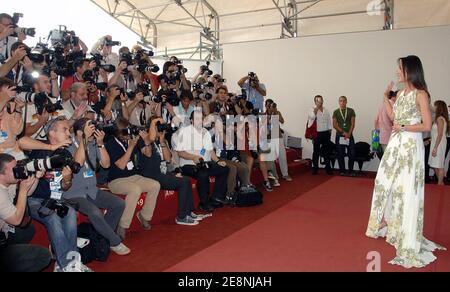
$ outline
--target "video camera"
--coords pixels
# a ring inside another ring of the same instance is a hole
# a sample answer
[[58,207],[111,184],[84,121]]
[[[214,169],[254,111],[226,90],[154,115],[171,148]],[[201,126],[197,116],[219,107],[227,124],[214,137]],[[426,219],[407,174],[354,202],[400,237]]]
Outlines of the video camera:
[[33,37],[34,37],[36,33],[35,28],[22,28],[18,26],[18,23],[19,21],[24,15],[20,13],[14,13],[12,19],[12,23],[14,30],[14,34],[10,35],[13,37],[18,37],[19,34],[22,33],[28,36]]
[[30,177],[39,171],[62,171],[63,168],[67,166],[76,174],[80,172],[81,166],[79,163],[75,162],[73,156],[66,149],[61,151],[56,151],[53,156],[41,159],[32,160],[28,159],[17,162],[16,166],[13,170],[13,172],[15,179],[22,180],[26,179]]
[[105,39],[104,44],[104,46],[110,46],[108,47],[117,46],[121,46],[121,42],[117,41],[113,41],[108,39]]

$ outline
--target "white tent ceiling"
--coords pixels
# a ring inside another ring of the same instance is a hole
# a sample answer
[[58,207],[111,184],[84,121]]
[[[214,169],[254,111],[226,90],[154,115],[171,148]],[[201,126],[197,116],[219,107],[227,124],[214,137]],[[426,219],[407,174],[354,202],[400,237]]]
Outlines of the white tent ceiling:
[[[394,29],[450,24],[450,0],[282,0],[90,0],[140,36],[142,40],[156,47],[160,53],[176,54],[186,57],[204,57],[211,52],[219,57],[218,44],[288,37],[360,31],[380,30],[391,25],[385,21],[391,18]],[[201,31],[206,37],[201,38]]]

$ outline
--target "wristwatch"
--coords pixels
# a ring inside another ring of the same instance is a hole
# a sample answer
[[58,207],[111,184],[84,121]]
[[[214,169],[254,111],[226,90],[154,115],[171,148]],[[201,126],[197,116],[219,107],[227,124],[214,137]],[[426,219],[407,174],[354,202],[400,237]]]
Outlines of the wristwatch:
[[105,145],[97,145],[97,147],[101,149],[105,148]]
[[405,132],[406,131],[406,127],[407,126],[403,125],[401,127],[401,132]]

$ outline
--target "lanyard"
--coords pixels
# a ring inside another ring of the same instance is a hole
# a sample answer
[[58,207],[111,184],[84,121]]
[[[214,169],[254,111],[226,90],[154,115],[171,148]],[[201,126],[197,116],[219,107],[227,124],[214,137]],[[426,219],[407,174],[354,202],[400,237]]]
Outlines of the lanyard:
[[116,138],[115,137],[116,142],[120,145],[125,152],[127,152],[127,150],[123,144]]
[[342,109],[340,109],[340,113],[343,119],[345,125],[346,123],[346,122],[348,115],[348,110],[346,107],[346,110],[345,117],[344,117]]
[[[85,148],[86,154],[84,166],[85,166],[85,168],[89,170],[90,168],[88,163],[87,162],[88,158],[89,160],[89,149],[87,144],[86,143]],[[72,140],[77,149],[79,148],[79,144],[77,142],[75,138],[72,138]]]

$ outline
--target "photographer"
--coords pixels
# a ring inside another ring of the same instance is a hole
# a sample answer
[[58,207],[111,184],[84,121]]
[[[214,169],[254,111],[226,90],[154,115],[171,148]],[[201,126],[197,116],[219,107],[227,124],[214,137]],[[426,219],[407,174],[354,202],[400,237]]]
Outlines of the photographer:
[[117,119],[121,117],[127,120],[130,118],[128,109],[127,104],[128,98],[125,92],[116,84],[112,84],[107,88],[106,93],[106,104],[102,111],[107,121],[113,122],[117,120]]
[[90,52],[92,55],[99,54],[103,57],[102,62],[102,64],[108,64],[112,65],[116,67],[119,65],[119,56],[115,53],[112,52],[112,47],[120,45],[120,42],[115,42],[112,40],[112,36],[107,35],[101,38],[96,42],[92,48],[91,52]]
[[23,125],[22,110],[25,105],[24,103],[14,99],[16,95],[14,84],[8,79],[0,78],[0,96],[7,96],[7,101],[0,114],[0,153],[10,154],[19,160],[26,158],[23,153],[17,140],[17,136],[19,136],[23,129]]
[[240,80],[239,79],[238,85],[242,88],[246,90],[248,99],[254,106],[254,108],[260,112],[264,111],[264,98],[267,94],[266,88],[264,84],[260,83],[258,76],[255,73],[251,72]]
[[220,116],[233,115],[233,116],[242,114],[242,110],[238,104],[233,102],[228,94],[228,90],[226,86],[220,86],[216,91],[217,97],[215,101],[210,104],[210,112],[213,113],[219,114]]
[[106,148],[111,160],[111,167],[108,175],[109,189],[115,194],[126,195],[126,205],[116,233],[124,240],[126,236],[126,230],[130,227],[136,207],[138,201],[143,193],[147,193],[147,197],[141,212],[137,213],[137,217],[140,222],[143,229],[147,231],[151,229],[150,221],[152,219],[161,185],[156,181],[144,177],[139,174],[140,172],[138,160],[140,154],[151,157],[151,144],[148,133],[141,131],[138,134],[131,130],[129,122],[126,119],[120,118],[116,121],[116,126],[115,137],[106,144]]
[[[24,85],[23,79],[26,74],[31,72],[34,70],[32,61],[28,58],[28,53],[24,57],[17,62],[6,76],[8,78],[14,81],[15,85],[20,86]],[[16,51],[19,51],[18,56],[23,56],[22,50],[29,51],[31,50],[24,44],[20,42],[15,42],[11,47],[11,53],[14,57],[16,55]]]
[[[49,265],[51,258],[49,251],[45,248],[29,244],[34,236],[35,232],[34,226],[30,223],[26,226],[21,226],[26,212],[28,196],[33,193],[37,185],[40,173],[37,177],[31,177],[22,181],[17,180],[14,176],[13,170],[17,163],[13,156],[6,154],[0,154],[0,272],[40,272]],[[14,198],[18,200],[14,204]],[[16,188],[18,190],[16,198]]]
[[178,215],[175,221],[180,225],[193,226],[198,225],[199,221],[203,220],[205,217],[200,215],[196,215],[193,211],[194,210],[192,189],[192,185],[190,179],[181,175],[181,173],[175,174],[167,173],[168,165],[172,160],[172,155],[165,137],[166,135],[166,130],[171,127],[164,123],[162,119],[155,117],[151,119],[150,131],[150,141],[155,141],[151,144],[152,154],[150,157],[143,156],[141,161],[142,172],[143,176],[153,179],[159,182],[162,190],[173,190],[178,192]]
[[3,55],[7,60],[11,55],[12,51],[11,46],[18,41],[23,42],[26,38],[26,34],[21,31],[17,34],[17,38],[12,36],[17,33],[15,31],[15,24],[12,17],[8,14],[2,13],[0,16],[0,54]]
[[84,82],[83,75],[90,67],[90,63],[88,59],[80,58],[81,59],[76,59],[73,64],[73,67],[75,71],[75,73],[73,76],[65,77],[61,85],[61,95],[63,100],[66,101],[70,99],[71,98],[70,91],[71,88],[74,83],[82,83]]
[[[177,151],[180,158],[180,166],[184,174],[197,180],[197,187],[200,199],[200,204],[199,208],[204,211],[210,212],[217,208],[223,207],[227,202],[225,198],[227,191],[227,180],[229,172],[225,162],[221,160],[217,157],[213,147],[211,134],[203,127],[203,117],[202,113],[198,111],[194,111],[190,116],[191,125],[180,130],[178,137],[178,142],[175,151]],[[212,198],[209,198],[210,188],[210,177],[215,177],[216,179]]]
[[[43,178],[41,178],[35,191],[28,201],[30,209],[30,214],[33,219],[43,224],[47,230],[52,248],[56,257],[55,271],[69,271],[88,272],[92,270],[78,262],[74,268],[71,264],[72,255],[78,253],[77,242],[77,215],[73,204],[63,199],[63,193],[69,190],[72,185],[72,180],[73,170],[76,170],[77,165],[73,164],[69,166],[65,166],[66,157],[71,157],[71,154],[65,149],[61,149],[55,152],[51,151],[32,151],[28,158],[35,160],[52,158],[50,163],[45,163],[49,169]],[[50,145],[59,145],[63,143],[71,144],[70,123],[64,116],[63,116],[50,121],[45,127],[45,131]],[[52,169],[56,159],[58,166],[64,166],[61,171]],[[53,158],[58,154],[58,159]]]
[[71,126],[76,121],[82,117],[88,112],[93,112],[93,109],[88,105],[88,101],[87,88],[86,84],[77,82],[72,85],[70,91],[70,99],[64,102],[62,105],[64,111],[60,114],[65,116],[69,121]]
[[[43,128],[50,118],[50,114],[51,116],[58,115],[57,111],[49,113],[45,107],[42,112],[38,112],[41,110],[36,103],[36,97],[35,102],[27,104],[26,117],[25,121],[26,123],[25,131],[25,135],[34,139],[41,140],[45,140],[46,138],[43,132]],[[46,100],[45,104],[39,105],[40,107],[53,102],[50,97],[57,97],[59,94],[57,79],[57,75],[53,72],[51,72],[51,78],[44,74],[40,74],[38,78],[33,80],[33,91],[35,95],[41,94]]]
[[193,102],[193,96],[191,92],[189,91],[183,91],[181,95],[181,101],[180,105],[174,108],[175,117],[173,120],[174,123],[177,127],[182,128],[189,126],[190,126],[191,122],[190,121],[191,114],[196,110],[201,110],[201,108],[197,107],[198,108],[194,107]]
[[[99,161],[101,166],[106,169],[110,167],[110,158],[106,150],[104,143],[105,133],[96,129],[87,118],[76,121],[74,125],[74,134],[73,143],[67,150],[72,153],[76,162],[82,165],[81,171],[73,176],[72,187],[67,191],[63,193],[63,199],[69,199],[78,204],[80,212],[88,217],[95,229],[104,237],[109,241],[112,251],[119,255],[126,255],[130,253],[129,248],[124,245],[121,238],[115,233],[121,217],[125,208],[125,202],[113,194],[97,189],[97,181],[95,174],[97,167],[95,164]],[[107,210],[105,216],[100,209]]]
[[21,46],[13,52],[11,57],[3,64],[0,63],[0,77],[4,77],[8,75],[9,73],[12,79],[14,78],[13,74],[11,71],[17,64],[27,56],[27,53],[24,46]]
[[155,110],[157,105],[152,102],[146,102],[144,99],[144,95],[141,91],[137,91],[133,99],[127,102],[128,106],[128,111],[130,114],[130,123],[135,126],[141,127],[145,127],[148,123],[149,119],[156,114]]
[[[289,182],[293,179],[289,176],[288,169],[286,150],[284,135],[284,131],[280,128],[279,130],[280,132],[278,137],[272,137],[273,139],[276,157],[278,157],[281,171],[283,179]],[[283,125],[285,121],[282,113],[278,110],[278,106],[272,99],[268,99],[265,103],[267,119],[270,124],[272,116],[276,116],[280,124]],[[274,162],[272,168],[272,173],[277,173],[276,167]]]

